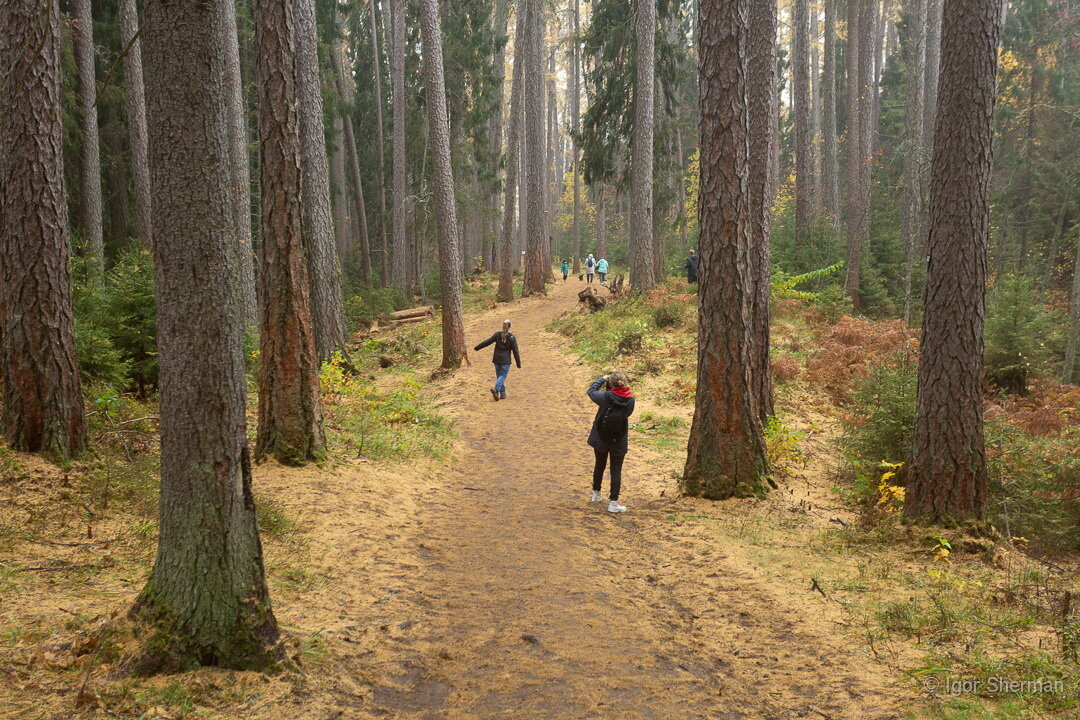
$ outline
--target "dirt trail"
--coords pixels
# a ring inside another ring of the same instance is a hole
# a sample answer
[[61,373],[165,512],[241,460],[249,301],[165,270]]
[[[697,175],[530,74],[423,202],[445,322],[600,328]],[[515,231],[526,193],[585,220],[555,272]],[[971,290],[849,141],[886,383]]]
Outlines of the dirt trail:
[[[298,716],[431,718],[755,718],[782,720],[799,717],[867,719],[893,717],[889,674],[863,657],[819,603],[799,604],[771,587],[720,543],[664,520],[672,512],[693,512],[698,501],[674,499],[671,479],[656,476],[646,450],[632,447],[625,474],[623,500],[631,510],[619,517],[606,513],[606,503],[588,503],[592,453],[584,442],[594,409],[584,393],[590,377],[561,351],[562,342],[542,329],[551,318],[574,305],[577,282],[558,286],[551,295],[493,311],[467,324],[468,344],[478,343],[509,317],[522,346],[523,369],[511,369],[507,400],[495,403],[488,392],[494,377],[488,348],[439,389],[444,409],[454,417],[462,448],[448,473],[412,485],[389,482],[393,520],[382,535],[350,527],[349,510],[369,507],[345,472],[320,484],[326,501],[335,504],[326,561],[335,588],[320,598],[323,608],[279,609],[283,621],[303,630],[311,617],[336,611],[337,621],[319,630],[338,647],[357,648],[339,659],[330,712],[297,702]],[[372,558],[368,566],[355,567],[364,556]]]

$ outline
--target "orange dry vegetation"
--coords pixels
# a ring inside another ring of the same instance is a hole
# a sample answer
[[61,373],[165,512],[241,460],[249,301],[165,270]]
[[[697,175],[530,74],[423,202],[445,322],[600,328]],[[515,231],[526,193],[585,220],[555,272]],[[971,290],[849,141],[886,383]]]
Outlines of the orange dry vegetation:
[[1027,396],[999,395],[987,400],[985,415],[989,418],[1004,418],[1014,423],[1029,435],[1044,437],[1059,437],[1066,429],[1080,427],[1080,386],[1063,384],[1049,378],[1041,378],[1030,382],[1030,391]]
[[918,330],[909,327],[900,319],[878,322],[847,316],[843,316],[834,324],[823,331],[819,338],[819,348],[808,358],[805,379],[825,391],[837,402],[845,402],[855,381],[868,375],[870,367],[900,353],[908,353],[914,358],[918,351]]

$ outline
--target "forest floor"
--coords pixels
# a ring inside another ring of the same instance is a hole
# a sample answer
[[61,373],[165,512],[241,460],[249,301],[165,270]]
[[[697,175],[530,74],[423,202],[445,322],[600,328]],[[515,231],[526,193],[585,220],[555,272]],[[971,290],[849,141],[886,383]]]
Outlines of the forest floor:
[[[822,545],[823,534],[854,522],[854,511],[835,498],[828,454],[835,425],[809,407],[798,421],[808,462],[768,498],[716,503],[678,496],[676,481],[684,448],[647,438],[649,428],[687,410],[658,404],[640,391],[621,497],[629,512],[615,516],[589,500],[592,454],[585,442],[594,409],[585,394],[593,373],[569,354],[565,339],[544,330],[552,318],[573,308],[581,284],[572,280],[543,296],[469,316],[466,341],[473,346],[510,318],[521,345],[523,368],[510,370],[506,400],[495,403],[488,390],[495,378],[488,350],[471,354],[472,365],[422,388],[452,421],[457,438],[449,462],[407,457],[385,464],[357,458],[299,469],[266,464],[255,469],[258,498],[267,498],[291,540],[266,542],[274,608],[298,669],[270,675],[204,669],[178,676],[135,680],[115,676],[122,650],[104,653],[102,637],[140,590],[152,557],[152,537],[139,545],[83,540],[78,518],[42,520],[57,474],[26,459],[20,477],[0,483],[0,508],[37,503],[38,540],[0,547],[0,717],[42,719],[112,717],[160,720],[195,718],[295,719],[618,718],[787,720],[794,717],[867,720],[908,717],[926,696],[902,669],[918,665],[918,652],[902,643],[877,646],[866,625],[836,593],[874,590],[878,575],[864,576],[872,553],[852,557]],[[114,528],[116,535],[147,534],[142,528]],[[862,583],[840,581],[859,573]]]

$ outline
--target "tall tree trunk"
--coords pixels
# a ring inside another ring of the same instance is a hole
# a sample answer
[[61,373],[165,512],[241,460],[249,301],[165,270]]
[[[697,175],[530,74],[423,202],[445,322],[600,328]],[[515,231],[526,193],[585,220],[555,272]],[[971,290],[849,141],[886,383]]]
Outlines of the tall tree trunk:
[[850,0],[848,11],[848,96],[849,107],[847,137],[848,161],[847,259],[845,291],[857,312],[862,309],[861,285],[861,259],[863,246],[867,239],[869,218],[869,184],[868,129],[870,125],[870,77],[872,73],[872,58],[870,45],[872,14],[869,3],[864,0]]
[[506,173],[504,191],[504,207],[502,223],[499,284],[496,299],[501,302],[509,302],[513,300],[513,271],[517,256],[514,250],[515,207],[517,200],[521,146],[521,129],[525,32],[524,13],[519,9],[516,20],[514,55],[512,75],[506,160]]
[[63,168],[61,102],[60,15],[57,0],[4,0],[0,8],[0,87],[8,89],[0,116],[0,363],[3,393],[2,430],[13,449],[33,452],[43,450],[64,459],[80,453],[85,443],[85,422],[75,344],[67,210]]
[[127,164],[127,149],[121,125],[121,110],[115,106],[102,108],[100,134],[102,161],[103,194],[105,210],[104,234],[115,240],[117,249],[125,247],[130,235],[131,217],[129,198],[129,176]]
[[506,47],[509,7],[509,0],[498,0],[493,21],[493,37],[499,48],[496,52],[492,60],[495,77],[494,84],[495,102],[490,124],[491,176],[494,180],[488,186],[490,205],[490,215],[484,227],[485,231],[484,268],[488,273],[496,273],[501,266],[500,261],[499,243],[502,237],[499,220],[502,216],[499,210],[498,180],[502,161],[504,107],[508,104],[505,92],[505,77]]
[[[941,54],[941,37],[944,0],[927,0],[927,19],[924,85],[925,96],[922,134],[924,143],[928,153],[934,146],[934,131],[937,109]],[[925,214],[929,209],[928,204],[924,204],[924,230],[928,219]],[[923,157],[924,161],[930,158]]]
[[795,244],[799,247],[809,244],[812,216],[813,190],[809,101],[810,89],[808,59],[809,31],[809,19],[808,0],[793,0],[792,29],[792,73],[793,77],[792,98],[795,138],[795,171],[796,179]]
[[148,248],[152,246],[152,208],[147,138],[145,94],[140,41],[137,36],[139,26],[135,0],[120,0],[118,12],[119,18],[121,49],[128,49],[123,61],[126,118],[131,156],[136,215],[136,228],[139,239]]
[[836,220],[839,215],[840,204],[839,183],[839,167],[837,146],[836,87],[836,24],[835,11],[838,0],[824,0],[825,9],[824,26],[824,54],[822,88],[823,122],[823,164],[824,208]]
[[242,340],[245,322],[241,299],[234,286],[239,278],[231,172],[227,36],[229,2],[209,3],[202,0],[146,0],[142,35],[146,73],[151,183],[154,200],[154,261],[160,375],[161,493],[158,549],[154,567],[138,604],[143,615],[159,623],[157,646],[174,665],[187,666],[212,664],[240,668],[264,666],[276,660],[278,632],[269,599],[258,532],[245,427],[246,388]]
[[93,42],[93,24],[91,0],[71,0],[73,41],[77,70],[77,97],[80,116],[80,128],[81,142],[80,149],[79,226],[84,253],[96,267],[95,272],[101,273],[104,268],[104,253],[102,219],[103,210],[98,120],[96,101],[96,75]]
[[[332,122],[332,147],[329,159],[329,171],[333,195],[332,195],[334,218],[335,242],[339,263],[344,263],[348,258],[352,243],[352,224],[350,192],[345,170],[344,125],[340,115],[336,115]],[[337,48],[332,48],[330,52],[336,52]]]
[[296,64],[296,87],[299,100],[298,111],[301,149],[303,233],[310,287],[311,312],[318,360],[326,361],[345,344],[344,315],[339,263],[335,251],[328,164],[324,126],[323,104],[317,46],[317,28],[315,0],[295,0]]
[[599,257],[606,257],[607,251],[607,235],[606,231],[607,227],[606,214],[606,196],[605,187],[602,183],[597,186],[596,196],[597,200],[596,235],[596,252]]
[[298,42],[295,33],[296,10],[294,0],[252,0],[258,66],[260,111],[260,176],[262,215],[262,272],[259,395],[259,423],[256,447],[256,457],[273,456],[282,463],[294,464],[321,459],[325,451],[318,379],[318,361],[312,322],[308,273],[303,242],[302,161],[297,73]]
[[580,273],[581,242],[580,211],[580,170],[579,166],[580,154],[578,135],[580,128],[581,59],[580,52],[580,9],[579,0],[570,0],[572,12],[571,25],[572,42],[571,55],[570,114],[571,112],[573,188],[573,232],[572,255],[572,272],[576,275]]
[[387,214],[385,184],[384,131],[383,109],[382,74],[377,29],[378,25],[375,0],[369,0],[371,38],[374,66],[375,98],[377,137],[377,149],[379,176],[378,186],[380,206],[379,228],[380,232],[380,273],[381,285],[386,286],[389,282],[389,265],[388,261],[389,249],[387,230]]
[[443,368],[457,368],[467,359],[462,314],[462,294],[459,270],[461,262],[457,238],[457,226],[446,96],[438,0],[420,0],[420,15],[423,52],[423,66],[429,137],[431,143],[436,224],[441,282]]
[[[1080,238],[1078,238],[1077,251],[1073,272],[1070,308],[1070,316],[1067,334],[1065,353],[1065,359],[1061,381],[1065,383],[1071,383],[1080,384],[1080,370],[1077,362],[1078,346],[1080,346]],[[1076,228],[1080,228],[1077,224]]]
[[404,89],[405,59],[405,27],[404,22],[405,0],[390,0],[392,18],[391,68],[393,129],[392,208],[392,261],[391,283],[405,293],[411,293],[411,259],[408,252],[409,245],[406,229],[407,218],[408,170],[406,163],[406,99]]
[[544,111],[544,65],[543,60],[544,8],[541,0],[520,0],[526,21],[523,76],[525,159],[525,171],[527,204],[526,211],[526,260],[523,290],[525,296],[543,292],[546,275],[543,264],[544,246],[547,241],[544,207],[545,156],[544,137],[545,118]]
[[992,177],[992,149],[996,67],[1001,14],[998,0],[948,0],[943,19],[941,47],[941,68],[930,199],[929,259],[920,360],[916,423],[904,511],[907,518],[936,523],[983,518],[987,506],[987,474],[982,420],[983,336],[989,228],[989,190]]
[[[752,396],[763,424],[774,413],[770,363],[770,289],[771,285],[770,242],[770,209],[772,198],[768,181],[771,138],[767,132],[749,132],[748,170],[751,300],[751,335],[752,345],[750,355]],[[770,118],[778,103],[775,84],[777,7],[773,2],[751,2],[748,21],[747,50],[749,54],[747,69],[747,102],[749,128],[771,128]]]
[[903,204],[901,222],[901,233],[903,246],[904,320],[910,324],[912,320],[912,274],[921,225],[922,182],[921,159],[924,153],[922,136],[924,104],[923,66],[925,62],[926,0],[907,0],[904,16],[904,27],[901,39],[906,73],[907,103],[905,109],[905,151],[903,155]]
[[824,199],[822,161],[822,121],[818,41],[819,31],[819,17],[818,2],[811,2],[809,10],[810,50],[810,91],[812,179],[812,217],[815,221],[820,217]]
[[241,298],[245,327],[257,326],[259,310],[257,294],[255,239],[252,220],[250,159],[248,148],[248,126],[241,71],[241,64],[235,0],[223,0],[225,20],[224,30],[225,68],[224,80],[227,93],[229,142],[228,146],[230,191],[234,231],[232,248],[237,260],[239,286],[237,290]]
[[[369,282],[372,269],[370,240],[362,176],[360,170],[355,134],[350,110],[346,109],[342,114],[343,139],[346,152],[346,163],[348,172],[352,182],[353,197],[355,204],[355,214],[360,241],[359,254],[361,273],[365,282]],[[331,58],[337,64],[334,69],[340,95],[351,103],[352,95],[349,86],[345,68],[341,63],[340,54]]]
[[876,1],[872,3],[873,15],[873,25],[871,37],[871,42],[873,62],[873,70],[870,76],[871,91],[870,96],[871,122],[868,129],[867,154],[874,154],[879,148],[879,142],[878,129],[880,116],[881,98],[881,78],[883,71],[883,50],[888,20],[885,16],[885,8],[882,2]]
[[656,283],[653,260],[653,159],[654,83],[656,18],[656,0],[633,0],[635,9],[635,40],[634,57],[635,67],[633,103],[634,122],[631,141],[631,219],[629,231],[630,279],[635,292],[652,289]]
[[765,494],[768,488],[768,468],[762,429],[752,379],[753,318],[749,315],[753,296],[749,223],[750,211],[747,88],[747,25],[751,0],[702,0],[699,74],[701,123],[700,241],[697,392],[686,465],[680,487],[687,494],[714,499]]

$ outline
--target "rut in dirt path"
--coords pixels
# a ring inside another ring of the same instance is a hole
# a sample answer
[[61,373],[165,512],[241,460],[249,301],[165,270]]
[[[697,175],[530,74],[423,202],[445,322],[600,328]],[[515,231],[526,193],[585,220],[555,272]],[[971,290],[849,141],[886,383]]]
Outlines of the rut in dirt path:
[[415,540],[421,560],[413,619],[403,624],[395,642],[401,652],[382,667],[372,698],[386,715],[405,718],[770,718],[816,717],[860,719],[890,717],[881,681],[853,669],[859,658],[833,646],[827,638],[807,634],[757,581],[737,567],[727,567],[722,547],[692,547],[689,558],[716,565],[708,587],[680,582],[679,563],[688,551],[661,521],[667,502],[639,470],[642,451],[632,441],[625,472],[623,499],[631,511],[618,517],[606,512],[606,503],[588,503],[592,454],[585,442],[594,409],[584,392],[590,378],[562,352],[562,341],[542,331],[548,320],[573,306],[576,284],[557,286],[551,297],[524,301],[468,323],[466,336],[470,347],[497,330],[502,317],[510,318],[521,347],[523,368],[510,370],[506,400],[494,403],[488,390],[495,379],[489,349],[472,355],[472,366],[457,373],[442,390],[445,408],[452,415],[464,449],[444,480],[445,491],[421,501],[425,513]]

